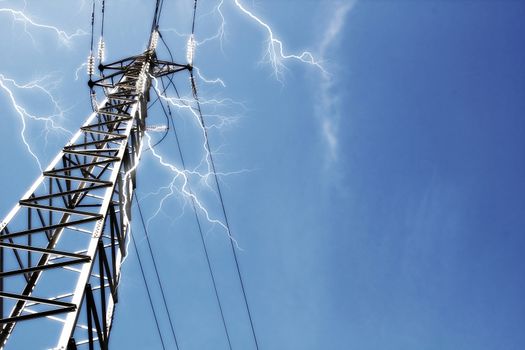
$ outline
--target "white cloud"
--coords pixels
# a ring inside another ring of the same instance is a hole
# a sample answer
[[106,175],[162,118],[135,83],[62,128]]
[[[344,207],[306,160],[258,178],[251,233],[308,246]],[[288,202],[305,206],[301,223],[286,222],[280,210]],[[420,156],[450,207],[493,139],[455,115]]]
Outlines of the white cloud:
[[[331,163],[338,160],[338,147],[339,141],[338,136],[338,132],[341,115],[340,99],[334,89],[338,83],[337,77],[324,71],[322,74],[320,87],[321,89],[318,103],[316,107],[317,115],[321,118],[322,134],[328,149],[327,161]],[[357,1],[348,1],[344,2],[339,2],[335,4],[333,13],[329,15],[330,21],[322,37],[319,51],[322,61],[330,61],[334,64],[334,59],[330,59],[330,55],[340,40],[341,34],[346,22],[347,15],[354,6]]]

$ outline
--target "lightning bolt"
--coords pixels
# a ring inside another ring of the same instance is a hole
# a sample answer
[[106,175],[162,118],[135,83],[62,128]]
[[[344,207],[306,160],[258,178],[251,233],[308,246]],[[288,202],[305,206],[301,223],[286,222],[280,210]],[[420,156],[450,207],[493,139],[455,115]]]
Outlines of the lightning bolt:
[[[226,125],[233,123],[236,118],[218,114],[208,114],[207,117],[217,118],[219,122],[206,126],[202,125],[199,114],[192,105],[194,99],[185,97],[168,97],[160,90],[156,79],[152,76],[153,86],[160,98],[180,110],[188,111],[195,118],[196,124],[200,128],[203,142],[203,156],[200,163],[192,170],[183,170],[179,167],[168,162],[156,151],[152,147],[150,134],[146,133],[148,143],[154,156],[162,166],[168,168],[174,175],[169,185],[164,189],[169,189],[168,193],[163,196],[157,209],[153,215],[148,221],[148,223],[159,214],[165,201],[175,193],[174,187],[179,182],[178,191],[185,197],[194,200],[198,208],[205,216],[208,222],[221,226],[238,248],[238,243],[232,236],[227,226],[219,220],[212,218],[203,204],[189,188],[188,177],[197,175],[211,189],[208,181],[209,177],[214,175],[211,163],[211,152],[207,145],[207,135],[206,131],[212,128],[219,130]],[[286,60],[293,60],[313,66],[325,73],[327,72],[311,52],[305,51],[298,54],[287,53],[284,47],[283,41],[278,38],[270,26],[258,16],[248,9],[238,0],[233,0],[233,5],[245,15],[265,30],[267,37],[267,47],[265,57],[270,64],[277,80],[281,82]],[[212,12],[218,14],[220,24],[214,34],[199,41],[195,41],[196,47],[214,40],[219,40],[221,47],[225,36],[226,20],[223,12],[224,0],[220,0]],[[227,86],[221,78],[212,79],[206,78],[197,67],[193,67],[197,77],[205,83],[212,84],[220,84],[223,88]],[[237,103],[229,99],[199,99],[200,105],[221,106],[225,103]],[[163,31],[171,31],[180,36],[187,36],[174,29],[166,29]],[[202,166],[207,167],[205,172],[199,170]],[[239,103],[243,108],[245,106]]]
[[[174,195],[176,190],[177,190],[176,185],[177,176],[174,176],[168,186],[163,187],[159,188],[159,190],[154,193],[149,194],[141,198],[141,201],[145,200],[148,196],[158,195],[161,191],[166,190],[168,191],[161,199],[158,204],[157,208],[151,217],[146,221],[146,227],[149,227],[150,222],[156,218],[161,212],[165,202]],[[173,218],[172,216],[168,216],[169,220],[174,222],[179,219],[184,215],[187,202],[188,201],[184,201],[181,213],[178,217]]]
[[[233,0],[234,5],[241,13],[249,18],[262,28],[266,32],[267,40],[267,45],[264,57],[270,65],[277,80],[282,83],[282,77],[286,68],[285,61],[289,60],[293,60],[313,66],[320,70],[324,75],[328,74],[320,60],[316,59],[310,51],[305,51],[295,54],[287,53],[284,47],[283,41],[276,36],[271,26],[250,10],[239,0]],[[223,42],[226,32],[226,20],[222,8],[224,4],[224,0],[220,0],[212,12],[217,13],[219,17],[219,25],[216,33],[199,41],[195,42],[196,46],[200,46],[215,40],[219,40],[222,52],[223,48]],[[208,79],[203,76],[199,69],[195,67],[196,74],[204,83],[219,84],[226,88],[226,84],[220,78],[212,79]],[[162,31],[170,31],[181,37],[187,37],[187,34],[183,34],[174,29],[169,28]]]
[[234,0],[234,3],[239,10],[262,27],[266,31],[268,44],[266,54],[277,78],[280,81],[285,66],[283,62],[285,60],[296,60],[319,68],[322,72],[326,72],[321,63],[314,58],[313,54],[308,51],[305,51],[299,54],[286,54],[283,46],[283,42],[275,36],[271,27],[265,22],[248,9],[238,0]]
[[[51,92],[49,88],[49,75],[24,84],[20,83],[14,79],[0,73],[0,89],[4,92],[21,122],[22,126],[20,133],[21,139],[30,155],[35,159],[40,170],[43,170],[41,162],[35,151],[30,144],[27,132],[29,127],[28,122],[36,122],[44,124],[43,130],[46,146],[48,142],[48,135],[52,132],[56,132],[71,135],[73,134],[64,127],[58,124],[57,120],[64,117],[65,112]],[[55,26],[42,23],[34,19],[23,11],[11,8],[0,8],[0,15],[4,14],[10,16],[14,22],[19,22],[23,24],[24,30],[35,44],[35,40],[29,29],[30,28],[42,31],[48,31],[54,34],[61,44],[68,46],[76,36],[77,37],[88,33],[80,29],[71,34]],[[17,91],[30,90],[36,91],[34,95],[39,94],[47,98],[54,110],[53,114],[45,116],[41,115],[36,115],[29,112],[28,108],[21,104],[17,98]],[[44,80],[48,87],[44,87]]]
[[[189,176],[196,176],[203,180],[205,184],[211,188],[208,179],[214,174],[210,163],[211,153],[207,146],[207,139],[206,129],[220,129],[226,125],[232,124],[237,118],[227,116],[219,114],[208,114],[207,117],[215,118],[220,122],[207,126],[201,125],[200,117],[193,107],[191,98],[176,98],[168,97],[161,93],[156,80],[155,81],[155,88],[162,98],[176,108],[190,111],[201,129],[203,142],[202,148],[204,152],[201,162],[192,170],[182,170],[178,167],[168,162],[156,151],[152,148],[150,135],[146,133],[147,140],[154,157],[158,160],[159,164],[173,172],[174,176],[168,187],[169,191],[162,199],[154,216],[158,215],[164,202],[175,193],[175,185],[179,183],[178,190],[185,198],[191,198],[209,222],[221,226],[238,248],[238,243],[231,235],[226,225],[219,220],[212,218],[202,202],[189,188]],[[266,31],[268,45],[265,56],[270,64],[276,77],[280,81],[285,67],[284,60],[296,60],[316,67],[325,72],[320,62],[308,51],[297,54],[290,54],[285,52],[283,43],[274,33],[270,26],[238,0],[233,0],[234,6]],[[9,84],[19,89],[38,89],[49,97],[55,107],[59,108],[58,103],[49,92],[37,81],[26,84],[19,84],[12,79],[0,75],[0,86],[7,94],[22,123],[21,137],[29,153],[38,163],[40,170],[42,166],[36,154],[29,143],[26,134],[26,120],[45,122],[47,134],[50,130],[71,133],[56,123],[52,116],[48,117],[36,116],[28,112],[17,100]],[[21,11],[9,8],[0,8],[0,12],[10,15],[14,21],[23,23],[26,33],[33,38],[28,30],[29,26],[53,32],[62,43],[69,44],[74,37],[88,34],[80,29],[71,34],[55,26],[38,22],[28,15]],[[220,0],[213,10],[219,16],[219,26],[214,34],[202,40],[196,42],[197,47],[213,40],[220,40],[221,46],[225,36],[226,20],[223,12],[224,0]],[[196,76],[205,83],[227,86],[221,78],[207,79],[196,66],[195,68]],[[208,100],[200,100],[201,105],[222,105],[226,103],[237,103],[229,99],[210,99]],[[82,64],[74,73],[78,80],[78,71],[86,65]],[[206,167],[205,171],[199,170],[202,166]],[[233,173],[222,173],[217,175],[228,175]]]
[[154,156],[162,166],[170,170],[173,174],[172,183],[174,184],[177,179],[181,182],[178,189],[182,194],[184,198],[192,200],[195,204],[198,210],[203,213],[206,219],[209,223],[218,225],[224,229],[228,236],[239,250],[242,250],[237,241],[231,234],[227,226],[221,221],[212,217],[206,207],[196,195],[189,189],[189,175],[198,175],[204,178],[212,175],[212,173],[203,174],[193,171],[182,170],[179,167],[168,162],[153,148],[151,136],[147,133],[145,133],[148,145]]
[[[45,137],[47,145],[47,136],[52,131],[73,135],[70,131],[56,123],[55,118],[58,117],[63,117],[64,113],[59,104],[50,91],[40,84],[42,80],[48,79],[47,77],[24,84],[20,84],[13,79],[5,77],[3,74],[0,74],[0,87],[6,94],[19,117],[22,124],[22,128],[20,132],[20,136],[28,151],[36,161],[41,171],[43,171],[42,165],[39,159],[29,142],[26,134],[27,126],[26,120],[31,120],[37,122],[43,122],[45,126],[44,130],[46,137]],[[25,90],[37,90],[44,94],[51,102],[54,107],[56,114],[49,116],[39,116],[29,113],[17,100],[13,91],[13,88]]]
[[[222,51],[222,44],[226,33],[225,29],[226,21],[222,9],[224,2],[225,1],[221,0],[218,4],[212,11],[201,16],[199,16],[201,19],[212,14],[216,13],[220,16],[219,25],[217,29],[216,33],[199,41],[195,41],[197,46],[203,45],[210,41],[219,40],[221,47]],[[164,32],[174,32],[177,36],[186,38],[190,35],[179,32],[177,29],[171,28],[164,28],[159,31]]]
[[205,114],[204,117],[217,119],[219,121],[216,123],[210,123],[206,126],[208,130],[213,129],[219,130],[223,129],[228,126],[235,124],[240,118],[241,117],[235,116],[231,116],[219,114]]
[[224,3],[224,0],[221,0],[215,8],[213,12],[219,13],[218,14],[220,18],[220,24],[215,34],[200,41],[196,42],[197,46],[202,45],[210,41],[217,40],[219,40],[221,49],[221,52],[223,48],[222,46],[223,40],[225,36],[225,29],[226,21],[224,15],[222,11],[222,7]]
[[81,70],[86,68],[88,64],[85,62],[83,63],[82,63],[76,68],[75,73],[75,81],[78,81],[80,77],[79,74]]
[[[196,121],[196,125],[201,129],[203,142],[202,146],[203,156],[200,163],[192,170],[184,169],[167,161],[153,146],[150,134],[146,132],[145,137],[151,153],[161,166],[169,170],[172,174],[171,180],[168,186],[159,189],[158,194],[163,190],[168,190],[159,203],[158,207],[153,216],[149,219],[147,224],[160,213],[165,202],[176,193],[181,194],[184,199],[192,201],[198,210],[206,219],[209,223],[220,226],[238,249],[242,250],[227,226],[220,220],[213,217],[200,197],[194,193],[190,187],[191,180],[195,178],[201,179],[211,189],[208,181],[211,176],[223,176],[242,173],[250,170],[225,173],[213,173],[211,162],[211,151],[207,145],[207,129],[219,129],[234,122],[237,118],[216,114],[209,114],[204,116],[219,119],[218,123],[207,126],[202,125],[200,116],[192,105],[193,99],[189,98],[174,98],[165,96],[159,89],[157,80],[154,78],[156,91],[162,99],[181,110],[189,111]],[[70,134],[72,133],[58,124],[55,119],[64,115],[64,111],[60,107],[58,102],[48,90],[42,84],[43,79],[33,81],[25,84],[21,84],[12,79],[0,74],[0,89],[5,92],[22,123],[22,128],[20,135],[28,151],[37,162],[42,172],[42,165],[38,157],[28,141],[26,132],[28,120],[44,123],[47,143],[47,134],[52,131]],[[270,63],[276,77],[280,81],[285,67],[284,60],[296,60],[316,67],[325,72],[320,62],[316,60],[310,52],[306,51],[299,54],[290,54],[285,52],[283,42],[275,36],[270,26],[244,7],[239,0],[234,0],[235,6],[245,15],[252,19],[266,31],[268,44],[265,56]],[[0,12],[10,15],[14,21],[22,23],[27,34],[34,42],[34,38],[29,31],[29,27],[40,29],[54,33],[59,41],[68,46],[75,37],[88,34],[80,29],[71,34],[55,26],[44,24],[34,20],[22,11],[0,7]],[[33,115],[17,101],[14,89],[37,90],[46,96],[54,107],[56,114],[49,116],[41,116]],[[215,34],[195,43],[199,45],[203,45],[212,40],[220,40],[222,50],[222,42],[225,35],[226,20],[221,9],[225,1],[221,0],[215,8],[220,18],[220,24]],[[209,99],[200,101],[201,105],[219,106],[228,103],[243,105],[230,99]],[[227,86],[221,78],[209,79],[202,74],[198,68],[194,67],[197,76],[205,83]],[[139,163],[137,162],[134,168],[130,169],[123,176],[128,179]],[[85,63],[76,70],[75,74],[78,80],[78,71],[84,67]],[[142,144],[139,153],[139,158],[142,151]],[[125,245],[129,245],[130,234],[128,240]],[[200,169],[205,166],[205,171]]]
[[[245,16],[252,20],[266,32],[267,42],[266,51],[263,60],[269,63],[272,68],[274,75],[279,82],[283,83],[283,75],[286,68],[285,61],[289,60],[293,60],[316,67],[326,76],[327,72],[323,66],[320,60],[316,59],[310,51],[304,51],[297,54],[291,54],[286,52],[283,42],[274,33],[272,27],[253,12],[248,9],[240,0],[233,0],[234,7],[240,11]],[[213,13],[217,14],[219,18],[219,25],[215,33],[201,40],[196,40],[195,43],[197,47],[218,39],[220,46],[222,52],[223,50],[223,42],[226,35],[226,19],[223,10],[224,0],[220,0],[211,12],[200,17],[208,16]],[[209,79],[204,76],[197,67],[193,67],[196,74],[203,82],[211,84],[219,84],[226,88],[226,85],[221,78]],[[183,37],[188,37],[188,34],[183,34],[175,29],[170,28],[162,30],[173,32],[178,36]]]
[[[267,40],[267,45],[266,52],[264,57],[271,66],[273,70],[274,74],[278,81],[282,82],[283,73],[286,66],[284,62],[288,60],[293,60],[316,67],[322,72],[327,73],[320,60],[316,59],[310,51],[306,51],[296,54],[287,53],[284,46],[283,41],[278,38],[269,24],[264,21],[252,11],[251,11],[239,0],[233,0],[233,5],[244,15],[253,21],[266,32]],[[199,41],[196,41],[197,46],[203,45],[208,42],[215,40],[219,40],[222,48],[222,44],[226,33],[226,20],[222,8],[224,4],[224,0],[220,0],[213,12],[218,14],[220,23],[216,33]],[[183,36],[176,31],[177,35]]]
[[[158,80],[151,76],[153,82],[152,86],[155,90],[160,98],[179,110],[188,112],[194,119],[201,132],[203,142],[202,143],[203,156],[199,164],[192,169],[185,169],[169,162],[158,152],[154,149],[151,136],[147,131],[145,134],[148,146],[151,151],[153,156],[161,166],[168,169],[173,175],[170,184],[164,188],[170,191],[163,196],[153,216],[148,219],[148,223],[159,214],[165,201],[177,191],[184,198],[194,203],[198,211],[202,213],[207,221],[212,224],[220,226],[226,233],[238,249],[241,249],[237,241],[231,234],[227,226],[220,220],[212,217],[202,200],[190,189],[190,178],[194,177],[199,179],[211,190],[213,190],[209,182],[210,177],[217,175],[222,176],[244,173],[251,170],[245,169],[233,172],[228,172],[214,173],[212,169],[211,160],[211,152],[207,145],[207,135],[205,127],[201,122],[199,114],[192,104],[192,100],[184,97],[178,98],[166,96],[159,86]],[[204,104],[213,104],[218,105],[230,102],[235,102],[230,99],[213,99],[201,101]],[[224,116],[218,115],[224,123],[231,120]],[[204,171],[199,169],[203,167],[207,169]],[[214,125],[215,129],[220,125]]]
[[196,67],[193,67],[194,71],[196,72],[198,77],[204,82],[208,84],[220,84],[224,89],[226,86],[226,85],[222,79],[218,78],[213,79],[209,79],[205,77],[201,74],[200,69]]
[[27,15],[22,11],[9,8],[0,8],[0,13],[5,13],[11,15],[14,21],[23,23],[25,32],[31,39],[35,42],[33,37],[28,30],[28,26],[41,29],[47,30],[53,32],[62,43],[66,45],[70,44],[73,38],[80,36],[87,35],[86,31],[79,29],[76,30],[73,34],[69,34],[55,26],[41,23],[37,22]]

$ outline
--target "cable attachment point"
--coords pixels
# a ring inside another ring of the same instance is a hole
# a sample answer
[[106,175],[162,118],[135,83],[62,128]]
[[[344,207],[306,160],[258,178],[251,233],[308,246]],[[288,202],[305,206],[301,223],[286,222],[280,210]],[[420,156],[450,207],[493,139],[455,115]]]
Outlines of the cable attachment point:
[[189,80],[190,78],[191,89],[192,87],[192,93],[195,100],[198,100],[198,93],[195,80],[193,74],[191,74]]
[[96,93],[92,88],[90,95],[92,107],[93,111],[98,112],[98,103],[96,99]]

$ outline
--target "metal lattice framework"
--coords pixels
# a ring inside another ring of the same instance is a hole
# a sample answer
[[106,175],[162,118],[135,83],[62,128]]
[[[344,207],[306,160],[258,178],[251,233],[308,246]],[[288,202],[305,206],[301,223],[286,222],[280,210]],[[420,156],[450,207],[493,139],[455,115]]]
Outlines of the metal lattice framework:
[[101,66],[101,70],[110,73],[98,81],[90,82],[91,87],[103,87],[106,99],[55,158],[0,225],[0,348],[8,347],[13,338],[27,336],[27,332],[14,331],[26,324],[38,322],[49,341],[40,345],[32,338],[30,347],[37,349],[53,346],[57,349],[75,349],[83,347],[107,349],[114,308],[118,300],[118,288],[121,265],[126,254],[126,244],[130,230],[131,203],[135,184],[135,171],[140,158],[141,144],[145,128],[151,78],[174,73],[192,67],[158,60],[155,53],[155,39],[150,39],[150,49],[139,55]]

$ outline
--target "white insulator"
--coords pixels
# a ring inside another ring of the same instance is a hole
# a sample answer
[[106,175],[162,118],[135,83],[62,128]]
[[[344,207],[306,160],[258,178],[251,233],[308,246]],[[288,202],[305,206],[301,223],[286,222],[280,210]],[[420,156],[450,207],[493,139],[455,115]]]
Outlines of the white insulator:
[[139,93],[143,93],[145,88],[146,78],[146,77],[145,73],[141,72],[137,80],[136,84],[136,88]]
[[148,125],[146,128],[146,130],[154,132],[158,132],[165,131],[169,129],[168,126],[164,125]]
[[159,33],[156,29],[152,34],[150,45],[149,49],[151,50],[155,50],[158,43],[159,37]]
[[136,88],[139,93],[143,93],[145,89],[148,75],[149,74],[150,64],[149,62],[146,62],[142,67],[136,82]]
[[87,68],[87,72],[90,76],[94,74],[95,64],[95,59],[92,53],[88,57]]
[[142,83],[141,79],[142,81],[140,74],[137,80],[135,85],[137,90],[140,94],[141,91]]
[[187,42],[187,60],[188,64],[192,66],[194,58],[196,45],[195,41],[194,36],[195,35],[191,34]]
[[101,38],[99,42],[98,51],[98,58],[99,62],[101,62],[105,60],[105,44],[102,38]]

